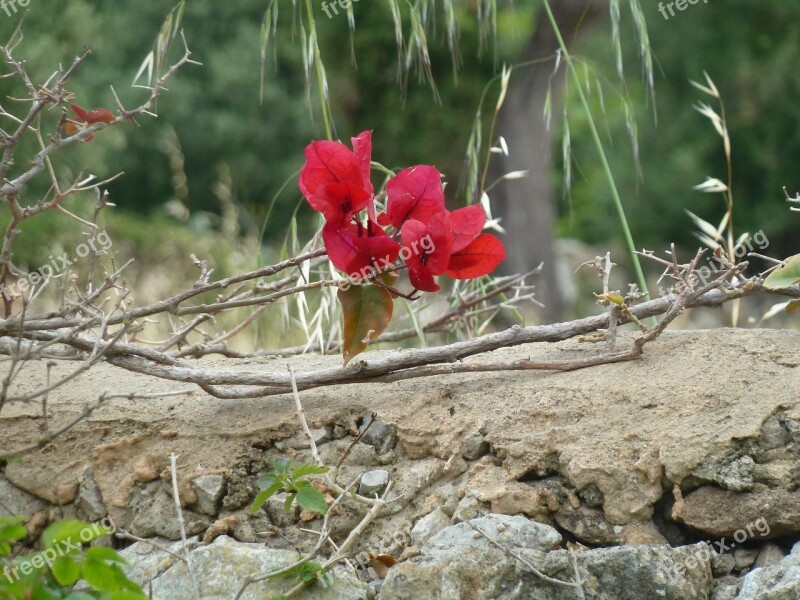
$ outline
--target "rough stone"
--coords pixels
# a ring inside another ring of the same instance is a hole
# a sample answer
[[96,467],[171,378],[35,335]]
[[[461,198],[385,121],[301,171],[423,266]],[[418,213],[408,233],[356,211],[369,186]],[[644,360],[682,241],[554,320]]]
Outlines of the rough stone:
[[773,414],[766,418],[762,425],[759,437],[759,445],[768,450],[777,448],[786,445],[791,439],[791,435],[787,429],[783,427],[779,418]]
[[[376,419],[362,437],[360,442],[374,447],[378,455],[384,454],[395,447],[398,440],[397,429],[394,425],[386,423],[378,419]],[[364,431],[370,420],[370,415],[363,418],[359,431]]]
[[764,568],[776,565],[782,561],[785,555],[784,551],[777,545],[771,542],[766,542],[760,549],[754,564],[755,568]]
[[457,504],[452,516],[452,522],[457,523],[471,520],[489,512],[490,508],[488,503],[480,501],[472,494],[466,494]]
[[1,473],[0,476],[0,517],[11,516],[18,516],[29,517],[38,511],[42,510],[46,505],[41,499],[13,486]]
[[[673,518],[714,537],[731,539],[736,532],[751,531],[755,540],[779,537],[800,532],[800,495],[781,488],[770,488],[757,483],[750,492],[734,492],[711,486],[704,486],[686,496],[682,506],[676,504]],[[759,529],[758,524],[766,525]]]
[[[299,431],[288,439],[279,441],[275,443],[275,447],[279,449],[284,449],[288,448],[295,449],[306,449],[310,448],[310,443],[308,437],[304,431]],[[310,430],[316,445],[321,445],[328,441],[332,438],[332,427],[310,428]]]
[[285,502],[288,496],[287,492],[278,492],[268,498],[263,507],[273,525],[280,527],[289,527],[298,521],[300,516],[301,510],[299,506],[295,501],[288,511],[285,510]]
[[692,472],[693,476],[704,481],[716,483],[722,488],[738,492],[750,490],[753,486],[753,473],[755,462],[750,456],[743,456],[733,459],[721,459],[714,457],[707,458],[705,463]]
[[433,535],[451,524],[450,518],[442,509],[438,508],[417,521],[414,525],[411,531],[411,536],[412,542],[416,545],[420,545]]
[[[129,511],[132,516],[130,520],[130,532],[140,537],[147,537],[158,536],[173,540],[180,539],[180,530],[174,501],[167,485],[161,482],[157,482],[138,487],[134,494]],[[203,531],[211,525],[211,518],[185,509],[182,512],[187,535],[194,535]]]
[[[300,556],[294,551],[270,549],[260,544],[247,544],[238,542],[227,536],[220,536],[210,545],[193,546],[190,555],[200,594],[201,600],[230,600],[249,575],[267,573],[295,562]],[[181,561],[161,551],[143,549],[144,554],[140,554],[139,542],[123,551],[123,555],[133,565],[126,570],[131,578],[141,584],[152,584],[152,600],[171,600],[191,597],[191,584],[185,564]],[[297,596],[304,600],[368,600],[368,585],[360,581],[346,569],[334,569],[329,588],[317,583]],[[280,594],[286,589],[286,581],[278,579],[259,582],[249,586],[241,600],[258,600]],[[180,544],[173,544],[167,548],[180,553]]]
[[489,443],[486,441],[485,436],[479,433],[474,433],[466,437],[464,441],[464,451],[462,455],[465,460],[476,460],[487,453],[489,450]]
[[715,552],[712,556],[711,563],[712,571],[715,577],[724,577],[730,575],[736,567],[736,561],[733,555],[729,553],[725,553],[719,554]]
[[795,600],[800,597],[800,557],[793,554],[784,558],[779,564],[764,568],[755,569],[744,576],[740,591],[735,600]]
[[713,586],[710,597],[710,600],[735,600],[739,592],[741,581],[739,578],[732,576],[726,576],[719,579],[715,580]]
[[[549,576],[566,581],[574,577],[573,557],[577,560],[588,598],[612,598],[616,600],[641,600],[647,598],[707,598],[712,584],[709,562],[694,558],[700,551],[709,552],[704,544],[676,549],[665,546],[636,546],[586,551],[572,554],[563,550],[553,550],[562,538],[553,528],[521,517],[491,514],[471,521],[490,537],[535,565]],[[468,522],[445,528],[422,545],[420,555],[398,565],[390,570],[381,590],[381,600],[431,599],[440,600],[462,598],[485,600],[516,597],[539,600],[575,600],[575,591],[569,588],[551,585],[537,578],[523,565],[475,534]]]
[[83,479],[79,487],[76,504],[83,518],[88,521],[97,521],[105,517],[108,513],[102,498],[101,491],[94,479],[91,471],[87,471],[84,475]]
[[754,563],[759,553],[758,550],[743,548],[736,548],[733,553],[735,561],[735,567],[740,571],[748,570]]
[[207,475],[202,475],[193,479],[191,485],[197,497],[197,503],[194,509],[200,513],[210,515],[217,515],[220,501],[225,491],[225,479],[223,475],[219,474],[209,474]]
[[389,472],[383,469],[379,469],[366,472],[362,475],[359,486],[359,494],[368,497],[373,497],[381,494],[389,482]]
[[611,525],[605,518],[603,511],[583,505],[576,509],[568,505],[557,512],[554,517],[559,527],[574,535],[581,543],[595,546],[620,544],[620,527]]

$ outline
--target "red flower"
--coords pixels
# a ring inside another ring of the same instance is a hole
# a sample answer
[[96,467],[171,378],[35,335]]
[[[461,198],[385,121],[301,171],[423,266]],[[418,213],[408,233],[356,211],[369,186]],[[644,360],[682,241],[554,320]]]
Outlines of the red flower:
[[426,165],[420,165],[405,169],[389,180],[386,187],[387,197],[387,216],[382,219],[382,224],[390,224],[399,229],[407,220],[412,219],[425,223],[435,217],[446,213],[444,193],[440,173],[436,168]]
[[[71,104],[71,109],[75,114],[79,122],[85,125],[89,125],[100,122],[107,123],[111,123],[117,119],[110,111],[104,108],[88,111],[75,104]],[[67,121],[64,125],[64,131],[68,136],[72,135],[78,131],[78,127],[72,121]],[[83,141],[87,142],[92,140],[94,136],[90,133]]]
[[359,224],[350,223],[340,228],[328,222],[322,230],[322,237],[330,259],[334,266],[351,277],[360,278],[371,276],[370,269],[384,270],[397,260],[401,246],[390,237],[376,223],[369,221],[366,227]]
[[433,292],[440,289],[432,277],[443,274],[447,270],[452,250],[453,236],[443,215],[438,215],[426,222],[414,219],[406,220],[401,229],[401,233],[403,249],[403,258],[409,269],[409,279],[416,289]]
[[471,279],[491,273],[505,257],[505,250],[501,242],[492,234],[480,234],[485,222],[485,213],[479,205],[472,205],[447,214],[446,219],[440,214],[426,222],[410,219],[403,224],[401,231],[403,246],[402,254],[409,269],[409,278],[416,289],[427,291],[438,291],[439,287],[434,280],[434,276],[445,274],[456,279]]
[[351,139],[355,151],[351,151],[342,143],[330,141],[314,141],[305,148],[306,162],[301,171],[299,182],[300,190],[314,209],[322,212],[327,223],[339,228],[350,221],[352,217],[366,207],[370,207],[370,212],[375,212],[372,207],[373,187],[370,181],[371,141],[371,131],[366,131]]

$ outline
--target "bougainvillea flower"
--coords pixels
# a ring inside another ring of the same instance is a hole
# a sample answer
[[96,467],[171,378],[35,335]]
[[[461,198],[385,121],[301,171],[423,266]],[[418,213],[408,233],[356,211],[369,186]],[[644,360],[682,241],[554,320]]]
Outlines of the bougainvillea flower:
[[370,275],[370,268],[380,270],[385,269],[397,260],[400,250],[400,245],[390,237],[375,222],[368,222],[367,227],[354,223],[350,223],[342,227],[338,228],[329,223],[325,225],[322,231],[322,236],[329,258],[335,267],[354,278],[362,278]]
[[487,233],[479,235],[460,251],[454,251],[450,257],[446,274],[455,279],[471,279],[487,275],[493,271],[506,257],[504,245],[494,235]]
[[[361,200],[366,193],[366,200],[354,213],[370,204],[374,191],[370,179],[371,143],[371,131],[366,131],[351,139],[355,151],[352,151],[340,142],[326,141],[314,141],[305,148],[306,162],[301,171],[299,182],[300,190],[313,207],[318,210],[312,198],[321,195],[330,199],[344,197],[341,187],[326,191],[319,191],[324,187],[339,184],[351,184],[347,195],[352,204],[355,195]],[[355,188],[362,190],[365,194],[353,194]],[[337,215],[343,211],[339,210],[330,212]],[[337,227],[342,223],[336,222]],[[356,204],[363,202],[359,200]]]
[[420,165],[405,169],[389,180],[386,187],[387,197],[387,216],[385,220],[396,228],[401,228],[406,221],[412,219],[425,223],[436,217],[446,213],[444,191],[441,180],[441,174],[436,168],[426,165]]
[[308,200],[312,207],[323,214],[326,224],[330,225],[335,229],[341,228],[350,221],[352,217],[369,205],[373,196],[365,190],[360,183],[346,182],[340,182],[319,186]]
[[[101,122],[106,123],[111,123],[117,119],[110,111],[104,108],[88,111],[75,104],[71,104],[71,108],[80,123],[87,125]],[[64,132],[68,135],[72,135],[78,131],[78,127],[73,122],[67,121],[64,125]],[[90,133],[83,141],[87,142],[92,140],[94,136]]]
[[453,245],[452,250],[454,253],[463,249],[468,245],[479,235],[483,228],[486,220],[486,215],[483,209],[480,205],[471,205],[452,212],[448,214],[447,219],[448,227],[453,234]]
[[417,289],[425,291],[438,291],[439,287],[432,277],[443,274],[447,270],[452,250],[453,236],[443,215],[438,215],[426,222],[413,219],[406,220],[401,229],[401,235],[403,250],[403,257],[409,270],[409,277],[412,284]]
[[481,234],[486,218],[483,208],[479,205],[472,205],[457,210],[449,214],[447,224],[453,235],[452,253],[447,267],[446,274],[456,279],[470,279],[489,274],[505,259],[505,249],[502,243],[492,234]]

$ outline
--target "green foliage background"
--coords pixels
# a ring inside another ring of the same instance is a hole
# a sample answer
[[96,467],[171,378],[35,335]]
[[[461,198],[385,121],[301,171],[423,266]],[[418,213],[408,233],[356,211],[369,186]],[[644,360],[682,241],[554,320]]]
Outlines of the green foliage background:
[[[641,80],[638,48],[628,14],[623,20],[626,82],[623,90],[615,73],[608,27],[599,27],[577,51],[607,87],[627,94],[637,114],[642,177],[632,161],[623,110],[610,90],[602,113],[597,95],[592,98],[609,137],[607,147],[638,246],[661,249],[671,242],[696,247],[685,207],[716,223],[723,213],[720,198],[690,191],[708,175],[724,178],[725,166],[720,142],[707,121],[690,107],[703,98],[687,80],[701,80],[704,69],[714,78],[726,102],[733,144],[737,231],[764,229],[772,243],[771,253],[782,256],[796,250],[796,225],[788,216],[780,187],[800,188],[792,178],[800,149],[794,61],[800,42],[800,5],[780,0],[699,3],[665,21],[653,3],[644,6],[657,65],[655,118],[649,94]],[[299,169],[307,141],[325,136],[316,101],[306,104],[298,13],[289,0],[280,0],[281,20],[275,45],[270,48],[263,105],[259,103],[259,35],[268,0],[188,0],[182,27],[194,57],[204,65],[186,67],[172,80],[158,104],[158,118],[100,133],[96,140],[57,160],[59,175],[66,179],[86,167],[102,178],[123,169],[126,175],[109,187],[117,207],[109,227],[131,238],[132,252],[154,262],[172,260],[173,253],[156,250],[153,238],[170,239],[190,249],[198,235],[231,235],[220,217],[225,208],[217,193],[222,181],[237,209],[240,232],[258,233],[272,195]],[[449,177],[448,202],[455,205],[470,128],[482,89],[503,63],[514,64],[536,25],[538,2],[499,2],[498,40],[480,55],[474,3],[458,1],[460,34],[457,82],[442,20],[430,40],[433,71],[442,101],[438,105],[429,86],[412,73],[405,86],[398,84],[394,31],[387,1],[373,0],[355,3],[354,67],[346,15],[326,17],[318,0],[312,0],[329,82],[337,136],[344,140],[364,129],[374,129],[375,158],[390,167],[425,163],[436,164]],[[57,63],[68,64],[87,45],[94,51],[72,82],[77,102],[88,108],[115,106],[110,86],[131,106],[146,93],[129,85],[174,1],[31,0],[19,51],[38,80],[43,82]],[[576,175],[570,198],[562,200],[560,234],[600,245],[619,239],[619,228],[576,98],[567,96]],[[27,262],[45,261],[60,233],[78,230],[62,220],[43,217],[32,222],[18,248]],[[269,223],[264,241],[268,247],[279,247],[300,197],[292,180]],[[187,220],[167,216],[165,206],[177,196],[191,216]],[[7,39],[22,13],[10,16],[0,13],[0,36]],[[301,240],[313,232],[313,214],[300,206]],[[85,215],[93,199],[72,199],[71,209]],[[184,159],[182,172],[169,165],[177,151]],[[561,186],[561,166],[556,159],[553,177]],[[184,175],[188,194],[176,193]],[[11,92],[6,81],[0,81],[2,97]],[[30,189],[31,201],[46,189]],[[555,136],[554,153],[560,154],[560,140]],[[554,128],[560,132],[559,115],[554,115]]]

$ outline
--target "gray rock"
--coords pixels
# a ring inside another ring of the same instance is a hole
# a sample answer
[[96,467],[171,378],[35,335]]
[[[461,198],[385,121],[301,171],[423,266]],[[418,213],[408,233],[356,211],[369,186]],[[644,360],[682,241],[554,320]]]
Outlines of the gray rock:
[[105,517],[108,513],[103,501],[100,489],[95,480],[91,471],[89,469],[84,475],[79,488],[76,502],[77,508],[83,518],[89,521],[97,521]]
[[[296,449],[306,449],[310,448],[310,443],[308,437],[303,430],[286,439],[274,443],[275,448],[282,450],[287,448]],[[332,426],[310,429],[315,444],[320,445],[332,439]]]
[[287,492],[278,492],[269,497],[263,507],[269,517],[272,524],[278,527],[287,527],[292,525],[298,521],[301,510],[295,501],[287,513],[285,509],[285,501],[288,496]]
[[46,506],[44,501],[14,486],[0,473],[0,517],[11,516],[16,516],[29,517]]
[[[153,544],[145,542],[137,542],[119,552],[121,556],[127,560],[130,566],[125,568],[126,573],[130,579],[140,585],[146,590],[149,583],[158,577],[180,560],[178,556],[182,555],[183,550],[181,541],[175,542],[161,538],[155,538],[150,540]],[[198,547],[201,543],[196,540],[188,540],[187,547],[191,549]]]
[[749,569],[754,563],[760,551],[756,550],[743,548],[738,548],[734,550],[733,554],[735,561],[736,569],[743,571]]
[[712,571],[715,577],[724,577],[730,575],[736,567],[736,561],[732,554],[729,553],[717,554],[716,553],[712,555],[711,563]]
[[414,525],[411,531],[412,542],[416,545],[420,545],[432,536],[451,524],[450,517],[440,508],[438,508],[417,521]]
[[800,557],[794,554],[783,559],[779,564],[769,567],[751,570],[743,579],[740,592],[735,600],[795,600],[800,597]]
[[466,494],[458,503],[452,515],[452,522],[457,523],[471,520],[489,512],[490,505],[479,500],[472,494]]
[[486,441],[484,435],[478,433],[469,435],[465,440],[464,443],[465,448],[462,457],[467,460],[476,460],[487,453],[489,450],[489,445]]
[[471,548],[485,549],[488,545],[470,525],[472,523],[492,539],[511,549],[522,548],[544,551],[551,550],[561,542],[562,537],[554,528],[528,519],[521,516],[512,516],[497,514],[491,514],[447,527],[431,537],[424,546],[424,550],[431,555],[436,555]]
[[380,495],[389,483],[389,472],[383,469],[368,471],[362,475],[359,486],[359,494],[363,496],[372,497]]
[[608,523],[602,510],[582,505],[577,509],[573,509],[569,504],[564,504],[554,516],[555,520],[559,527],[571,533],[582,543],[594,546],[615,545],[620,543],[619,528]]
[[787,429],[783,427],[777,416],[773,414],[768,417],[762,424],[758,442],[760,446],[768,450],[777,448],[786,445],[791,439],[791,435]]
[[[395,426],[376,419],[362,437],[360,442],[373,446],[379,455],[383,454],[394,448],[397,443],[397,431]],[[369,415],[362,419],[361,432],[365,429],[370,420]]]
[[773,566],[779,564],[785,556],[784,551],[777,545],[771,542],[766,542],[761,548],[754,564],[755,568],[763,568]]
[[[628,546],[574,553],[554,549],[562,538],[552,527],[520,517],[491,514],[471,521],[494,540],[536,566],[549,576],[565,581],[574,577],[573,556],[585,581],[583,587],[587,598],[623,600],[636,600],[664,598],[707,599],[712,583],[710,552],[706,544],[674,549],[668,546]],[[577,597],[573,588],[549,584],[539,579],[524,565],[476,534],[467,522],[440,531],[423,544],[420,555],[391,568],[381,590],[380,600],[402,600],[415,599],[438,600],[467,598],[485,600],[520,598],[539,600],[573,600]]]
[[[190,556],[202,600],[231,600],[247,576],[268,572],[287,566],[301,557],[297,553],[289,550],[270,549],[261,544],[247,544],[238,542],[226,536],[221,536],[208,546],[201,545],[192,548]],[[170,555],[159,551],[139,549],[140,542],[123,551],[123,555],[132,565],[127,571],[132,579],[141,584],[152,582],[152,600],[172,600],[191,597],[191,584],[185,563]],[[344,568],[332,570],[330,586],[318,582],[297,597],[307,600],[367,600],[370,596],[369,587]],[[250,585],[242,598],[246,600],[259,600],[272,597],[286,591],[290,586],[286,580],[278,578],[274,580],[267,580]],[[170,551],[180,552],[180,543],[167,546]]]
[[225,491],[225,479],[223,475],[219,474],[208,474],[199,476],[193,480],[191,485],[197,496],[198,500],[195,510],[200,513],[210,515],[215,515],[218,513],[220,501]]
[[[130,520],[130,531],[135,535],[142,537],[160,536],[172,540],[180,540],[180,528],[174,501],[169,490],[169,486],[164,482],[154,482],[137,488],[132,497],[128,512],[133,516]],[[207,529],[212,522],[209,517],[184,509],[182,511],[187,535],[195,535]]]
[[735,600],[736,596],[738,595],[741,584],[741,580],[734,576],[726,576],[719,579],[715,580],[710,596],[710,600]]
[[751,490],[753,486],[753,474],[755,463],[751,456],[742,456],[731,460],[727,457],[723,458],[710,458],[692,472],[692,475],[702,480],[716,483],[722,488],[738,492]]

